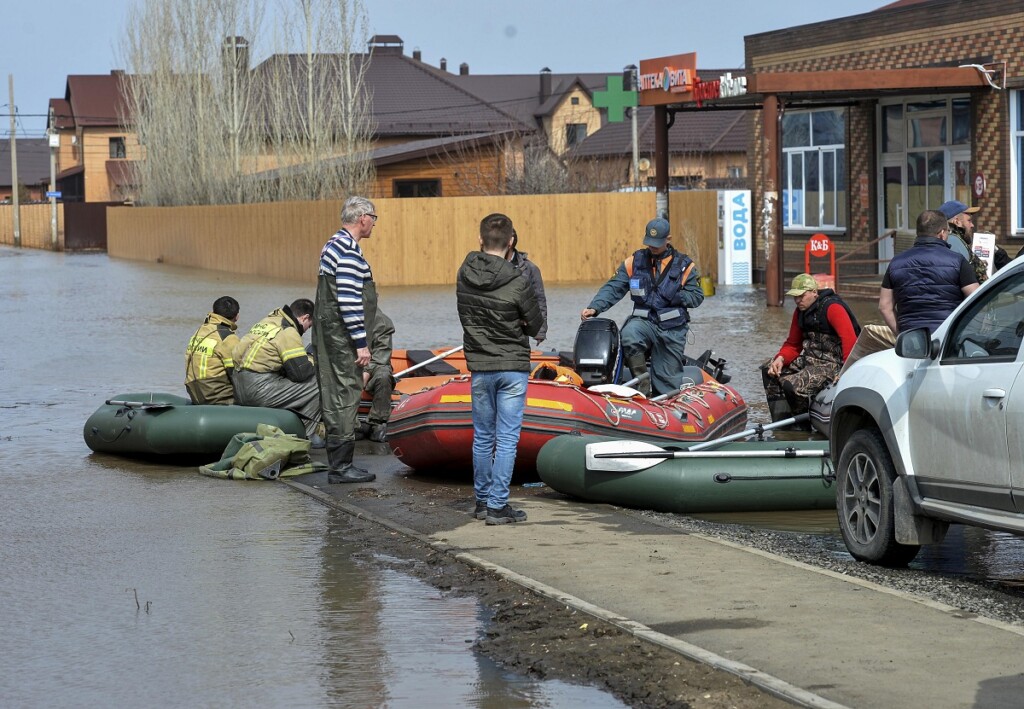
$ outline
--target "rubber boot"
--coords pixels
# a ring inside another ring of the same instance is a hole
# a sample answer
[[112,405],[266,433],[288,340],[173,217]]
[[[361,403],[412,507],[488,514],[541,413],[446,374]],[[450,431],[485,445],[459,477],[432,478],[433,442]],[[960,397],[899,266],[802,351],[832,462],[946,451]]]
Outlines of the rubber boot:
[[[809,407],[809,403],[808,399],[799,395],[795,390],[792,383],[788,381],[782,384],[782,390],[793,416],[808,412]],[[791,424],[788,428],[797,431],[807,431],[811,430],[808,422],[803,422]]]
[[371,425],[371,430],[367,438],[370,441],[381,443],[387,441],[387,436],[386,423],[376,423]]
[[328,484],[372,482],[376,476],[364,469],[358,467],[353,464],[355,441],[343,441],[328,435],[327,446],[327,453],[329,469],[328,476]]
[[[634,379],[648,373],[648,369],[645,355],[642,353],[628,356],[626,359],[626,364]],[[649,375],[633,386],[646,397],[650,398],[652,391],[652,387]]]

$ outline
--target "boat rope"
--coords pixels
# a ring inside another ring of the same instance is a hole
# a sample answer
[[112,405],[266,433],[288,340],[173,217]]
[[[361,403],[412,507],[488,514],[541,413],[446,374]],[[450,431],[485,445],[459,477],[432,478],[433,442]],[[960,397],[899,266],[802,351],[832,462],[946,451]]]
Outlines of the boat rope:
[[139,411],[131,406],[124,406],[115,413],[115,417],[125,415],[128,421],[122,428],[113,438],[107,438],[101,435],[97,426],[92,426],[91,433],[104,443],[114,443],[124,435],[132,430],[131,421]]
[[722,484],[737,481],[751,481],[755,482],[763,481],[815,479],[820,479],[825,487],[831,486],[837,477],[828,458],[824,457],[821,460],[821,468],[819,474],[809,475],[776,475],[754,476],[744,476],[721,472],[714,474],[713,478],[714,482]]

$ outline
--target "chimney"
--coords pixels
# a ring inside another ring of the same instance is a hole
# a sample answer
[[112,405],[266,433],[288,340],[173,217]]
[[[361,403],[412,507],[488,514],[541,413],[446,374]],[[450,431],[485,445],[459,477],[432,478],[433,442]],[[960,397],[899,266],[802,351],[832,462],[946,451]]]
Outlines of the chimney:
[[551,95],[551,69],[545,66],[540,72],[540,86],[539,97],[540,103],[544,103]]
[[384,55],[404,55],[404,43],[400,37],[396,35],[381,35],[373,35],[368,42],[368,49],[371,54]]
[[421,51],[418,47],[413,49],[412,58],[416,61],[422,61],[422,56]]
[[443,58],[440,59],[439,66],[440,70],[445,71],[447,71],[447,63],[446,58],[441,57]]
[[459,75],[464,76],[469,75],[470,72],[468,63],[460,63],[459,71]]

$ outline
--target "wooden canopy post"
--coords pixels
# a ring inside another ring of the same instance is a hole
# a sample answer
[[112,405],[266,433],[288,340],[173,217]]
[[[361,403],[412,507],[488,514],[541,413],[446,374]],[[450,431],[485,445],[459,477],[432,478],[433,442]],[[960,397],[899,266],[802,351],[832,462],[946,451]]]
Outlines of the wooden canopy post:
[[669,155],[668,132],[669,128],[667,107],[663,105],[654,106],[655,153],[656,216],[669,220],[669,201],[668,197],[669,189]]
[[779,188],[781,184],[780,166],[778,161],[779,143],[778,97],[774,94],[764,96],[763,111],[763,179],[764,189],[762,195],[762,232],[765,254],[765,270],[766,300],[768,306],[783,306],[784,259],[782,225],[779,195]]

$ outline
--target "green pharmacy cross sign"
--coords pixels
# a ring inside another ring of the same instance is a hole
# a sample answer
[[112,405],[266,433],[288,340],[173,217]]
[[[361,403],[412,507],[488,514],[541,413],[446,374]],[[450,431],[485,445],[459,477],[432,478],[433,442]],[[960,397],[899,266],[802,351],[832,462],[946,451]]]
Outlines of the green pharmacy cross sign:
[[593,105],[597,108],[606,108],[609,122],[622,122],[624,118],[624,108],[637,106],[637,91],[624,91],[623,86],[623,77],[619,75],[611,75],[606,78],[606,90],[593,92]]

